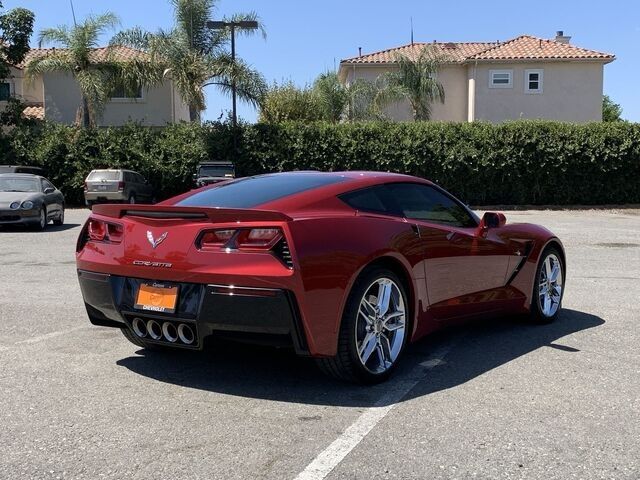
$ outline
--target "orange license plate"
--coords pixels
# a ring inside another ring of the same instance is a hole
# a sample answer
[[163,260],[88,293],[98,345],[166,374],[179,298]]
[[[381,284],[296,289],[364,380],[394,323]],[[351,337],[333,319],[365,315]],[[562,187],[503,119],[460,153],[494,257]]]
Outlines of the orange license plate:
[[137,309],[166,313],[174,313],[177,301],[178,291],[178,287],[165,285],[156,283],[150,284],[143,283],[140,286],[137,297],[135,307]]

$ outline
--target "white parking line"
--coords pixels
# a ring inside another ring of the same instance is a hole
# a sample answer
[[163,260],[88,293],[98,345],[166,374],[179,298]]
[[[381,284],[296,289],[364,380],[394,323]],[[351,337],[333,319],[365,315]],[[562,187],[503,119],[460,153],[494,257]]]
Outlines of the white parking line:
[[323,451],[300,473],[296,476],[294,480],[323,480],[365,437],[391,410],[403,398],[427,375],[428,371],[443,363],[444,358],[457,342],[453,341],[447,345],[437,350],[425,361],[416,366],[408,375],[393,379],[386,384],[388,393],[383,396],[376,404],[365,411],[332,443]]
[[67,330],[53,332],[29,338],[15,343],[14,345],[20,345],[37,343],[46,340],[60,336],[72,333],[79,330],[90,328],[90,325],[83,325],[81,326],[74,327]]

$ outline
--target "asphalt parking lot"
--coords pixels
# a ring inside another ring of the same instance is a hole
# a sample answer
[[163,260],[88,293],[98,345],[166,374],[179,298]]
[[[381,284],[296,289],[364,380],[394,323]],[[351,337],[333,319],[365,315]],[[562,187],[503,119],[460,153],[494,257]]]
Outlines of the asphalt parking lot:
[[40,233],[16,229],[0,229],[0,479],[324,479],[472,479],[639,479],[640,470],[640,210],[531,211],[507,212],[507,220],[541,223],[555,231],[566,245],[568,265],[564,310],[557,324],[535,327],[512,319],[489,321],[443,331],[411,347],[397,375],[390,382],[371,388],[339,384],[321,375],[311,361],[281,350],[221,344],[203,353],[147,353],[132,346],[118,331],[89,325],[76,279],[74,256],[75,241],[87,210],[68,210],[67,225]]

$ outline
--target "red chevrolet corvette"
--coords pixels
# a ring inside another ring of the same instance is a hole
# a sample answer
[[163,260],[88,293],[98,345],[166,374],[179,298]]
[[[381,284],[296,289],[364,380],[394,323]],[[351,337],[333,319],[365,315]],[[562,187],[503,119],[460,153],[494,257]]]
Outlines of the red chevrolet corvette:
[[566,259],[561,241],[545,228],[529,224],[506,225],[502,213],[486,213],[481,219],[450,194],[429,181],[405,175],[369,172],[289,172],[236,179],[186,193],[156,205],[96,205],[79,237],[77,248],[78,275],[88,315],[92,324],[120,328],[126,338],[139,347],[201,349],[207,335],[292,346],[298,354],[315,357],[324,372],[343,379],[364,383],[382,381],[394,370],[407,344],[452,321],[506,314],[526,314],[539,323],[553,322],[561,308]]

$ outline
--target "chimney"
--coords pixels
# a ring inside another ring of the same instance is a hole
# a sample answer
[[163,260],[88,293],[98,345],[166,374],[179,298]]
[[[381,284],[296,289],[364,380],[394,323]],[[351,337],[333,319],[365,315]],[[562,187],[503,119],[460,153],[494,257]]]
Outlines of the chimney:
[[362,55],[362,47],[358,47],[358,53],[359,51],[358,56],[361,57]]
[[570,36],[566,36],[564,35],[564,31],[557,31],[556,34],[555,41],[559,43],[565,44],[569,44],[572,37]]

